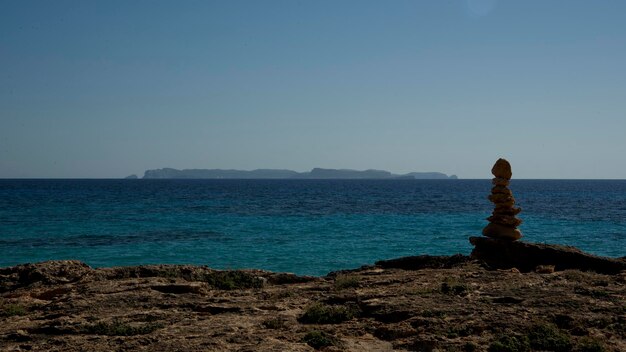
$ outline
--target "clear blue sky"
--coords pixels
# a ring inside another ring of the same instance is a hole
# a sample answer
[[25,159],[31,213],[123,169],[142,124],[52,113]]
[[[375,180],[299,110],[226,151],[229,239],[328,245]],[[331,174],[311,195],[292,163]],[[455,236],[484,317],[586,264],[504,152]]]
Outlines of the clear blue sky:
[[286,168],[303,171],[316,167],[390,170],[394,172],[439,171],[465,178],[488,178],[492,163],[500,156],[510,159],[516,178],[626,178],[626,1],[294,1],[18,1],[0,0],[0,177],[121,177],[153,168]]

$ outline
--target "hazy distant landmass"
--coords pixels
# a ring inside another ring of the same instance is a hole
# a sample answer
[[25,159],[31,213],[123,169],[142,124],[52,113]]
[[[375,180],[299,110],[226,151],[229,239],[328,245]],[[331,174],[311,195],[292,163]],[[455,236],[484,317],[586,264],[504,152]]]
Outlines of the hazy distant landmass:
[[210,169],[185,169],[181,170],[170,168],[161,168],[163,169],[146,170],[143,179],[457,179],[456,175],[449,176],[443,173],[437,172],[413,172],[400,175],[382,170],[370,170],[330,169],[315,168],[308,172],[298,172],[290,170],[276,169],[238,170]]

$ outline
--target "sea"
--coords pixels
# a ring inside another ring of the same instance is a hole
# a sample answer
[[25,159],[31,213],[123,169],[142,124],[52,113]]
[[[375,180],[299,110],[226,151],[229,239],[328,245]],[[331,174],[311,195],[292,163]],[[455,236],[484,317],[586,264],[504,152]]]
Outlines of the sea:
[[[0,184],[0,267],[50,260],[77,259],[95,267],[153,264],[196,264],[218,269],[254,268],[307,275],[324,275],[331,271],[360,267],[384,259],[423,254],[436,255],[468,254],[473,250],[467,238],[480,235],[494,206],[487,200],[491,186],[491,180],[189,180],[34,179],[1,179]],[[524,222],[520,227],[525,241],[575,246],[593,254],[614,257],[626,256],[626,180],[514,180],[510,187],[522,212],[518,215]]]

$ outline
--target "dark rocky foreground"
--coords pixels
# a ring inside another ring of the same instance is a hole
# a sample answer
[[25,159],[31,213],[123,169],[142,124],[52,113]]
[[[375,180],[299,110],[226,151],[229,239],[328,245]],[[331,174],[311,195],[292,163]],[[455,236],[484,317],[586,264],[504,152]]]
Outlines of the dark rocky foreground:
[[318,349],[329,351],[540,351],[626,351],[626,272],[616,271],[610,274],[570,269],[521,272],[516,269],[494,269],[492,265],[464,256],[448,257],[420,256],[380,262],[373,266],[331,274],[322,278],[258,271],[216,271],[205,267],[164,265],[94,269],[78,261],[54,261],[0,269],[0,350],[5,351],[311,351]]
[[470,237],[470,241],[475,248],[472,253],[472,257],[482,260],[486,264],[493,268],[503,269],[516,268],[524,272],[536,270],[538,266],[550,267],[558,271],[569,269],[575,269],[607,274],[616,274],[626,270],[626,262],[625,258],[616,259],[597,256],[586,253],[574,247],[557,245],[533,243],[518,241],[512,241],[483,237]]

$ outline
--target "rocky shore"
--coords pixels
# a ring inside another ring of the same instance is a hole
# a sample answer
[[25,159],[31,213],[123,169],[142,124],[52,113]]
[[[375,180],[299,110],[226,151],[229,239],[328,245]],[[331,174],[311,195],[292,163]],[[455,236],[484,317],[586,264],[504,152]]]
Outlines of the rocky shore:
[[358,269],[330,273],[324,277],[308,277],[257,270],[220,271],[206,267],[183,265],[159,265],[94,269],[79,261],[52,261],[0,269],[0,351],[301,351],[454,351],[523,352],[530,351],[583,352],[626,351],[626,260],[593,256],[572,247],[517,241],[523,236],[517,227],[522,221],[515,216],[521,211],[508,187],[512,174],[509,162],[500,158],[492,169],[494,186],[489,197],[495,207],[482,236],[469,238],[474,248],[470,256],[458,255],[446,257],[420,256],[381,261]]
[[[219,271],[197,266],[165,265],[92,269],[79,261],[54,261],[0,269],[0,350],[7,351],[397,351],[626,351],[626,271],[617,270],[608,273],[544,266],[525,272],[515,268],[495,269],[493,257],[490,264],[475,257],[457,255],[449,257],[420,256],[384,261],[360,269],[331,273],[324,277],[306,277],[255,270]],[[626,262],[614,259],[618,266]]]

